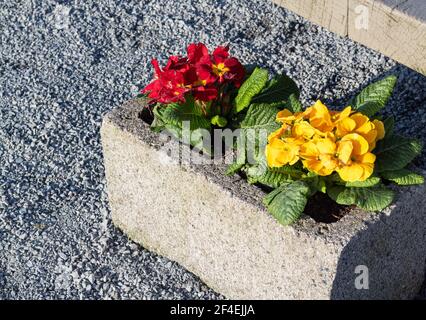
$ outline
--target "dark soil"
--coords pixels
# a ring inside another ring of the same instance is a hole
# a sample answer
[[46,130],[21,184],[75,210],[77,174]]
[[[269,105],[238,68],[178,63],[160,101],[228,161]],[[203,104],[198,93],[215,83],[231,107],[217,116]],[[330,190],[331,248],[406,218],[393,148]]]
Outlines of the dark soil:
[[340,205],[335,202],[325,194],[318,192],[313,196],[309,199],[304,211],[307,215],[313,218],[316,222],[329,223],[333,223],[338,221],[351,211],[355,206],[350,206]]

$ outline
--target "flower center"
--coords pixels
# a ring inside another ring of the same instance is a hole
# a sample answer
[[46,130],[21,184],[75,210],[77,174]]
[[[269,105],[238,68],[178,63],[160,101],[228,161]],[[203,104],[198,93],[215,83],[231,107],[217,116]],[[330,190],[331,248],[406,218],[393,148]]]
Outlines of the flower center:
[[227,72],[231,70],[227,67],[226,67],[224,63],[220,63],[216,65],[214,63],[212,66],[212,70],[214,74],[220,77],[221,77]]

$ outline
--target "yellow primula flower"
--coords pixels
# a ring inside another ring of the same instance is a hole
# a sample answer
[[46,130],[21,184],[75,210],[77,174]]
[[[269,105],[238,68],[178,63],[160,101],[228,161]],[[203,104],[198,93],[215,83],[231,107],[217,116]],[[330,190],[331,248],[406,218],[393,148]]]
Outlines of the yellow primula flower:
[[352,119],[350,117],[351,111],[352,113],[351,107],[347,107],[341,112],[336,112],[332,117],[334,124],[336,128],[336,134],[339,138],[347,134],[352,132],[356,127],[356,122]]
[[266,147],[265,152],[266,157],[269,167],[280,167],[288,164],[292,165],[296,163],[299,159],[299,151],[300,147],[297,143],[292,143],[292,141],[284,141],[280,139],[276,138],[272,139]]
[[371,120],[366,116],[358,112],[354,112],[350,106],[341,111],[330,111],[320,100],[303,112],[292,113],[288,108],[277,113],[276,120],[282,123],[281,127],[269,135],[268,144],[265,151],[269,167],[280,167],[288,164],[292,165],[301,160],[305,168],[321,176],[329,175],[336,171],[344,181],[363,181],[370,177],[374,169],[375,155],[370,152],[375,148],[377,141],[384,138],[385,134],[384,123],[379,120]]
[[335,127],[331,119],[331,115],[328,109],[322,102],[318,100],[312,107],[307,108],[304,113],[304,117],[308,118],[311,125],[315,128],[323,132],[331,131]]
[[325,138],[321,138],[311,141],[309,141],[302,145],[300,149],[300,156],[305,167],[310,171],[322,176],[326,176],[331,174],[336,168],[339,163],[335,157],[336,149],[336,144],[332,140]]
[[359,181],[363,181],[370,177],[374,169],[375,155],[369,152],[369,145],[366,139],[358,133],[352,133],[343,137],[337,144],[337,154],[340,164],[336,170],[341,178],[342,180],[350,182]]
[[308,121],[298,121],[300,122],[296,122],[292,128],[292,136],[295,137],[302,137],[307,140],[312,138],[316,133],[316,129],[311,126]]
[[350,117],[356,122],[356,127],[353,131],[361,135],[367,140],[369,144],[371,144],[375,142],[377,137],[377,131],[373,122],[370,121],[368,117],[360,113],[355,114]]
[[385,132],[383,122],[376,120],[372,121],[366,116],[360,113],[356,113],[347,118],[342,119],[336,123],[336,134],[338,137],[342,137],[350,133],[357,133],[364,137],[367,141],[369,145],[369,151],[371,151],[375,148],[377,140],[383,139]]

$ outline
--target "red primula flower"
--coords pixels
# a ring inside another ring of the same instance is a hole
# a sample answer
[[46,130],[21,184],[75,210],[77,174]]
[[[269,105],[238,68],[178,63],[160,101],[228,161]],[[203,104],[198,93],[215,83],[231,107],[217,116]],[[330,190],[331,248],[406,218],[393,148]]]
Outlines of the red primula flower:
[[197,67],[197,71],[200,78],[201,79],[205,80],[207,84],[217,81],[221,84],[228,81],[233,82],[236,87],[240,86],[244,78],[245,72],[244,68],[239,61],[235,58],[229,56],[229,47],[220,46],[214,50],[212,56],[205,55],[201,58]]
[[155,72],[155,80],[152,82],[142,90],[143,94],[148,92],[148,97],[161,103],[165,104],[175,102],[185,102],[184,94],[190,89],[185,86],[184,70],[188,68],[183,64],[175,57],[171,57],[163,71],[160,67],[157,60],[153,58],[152,62]]

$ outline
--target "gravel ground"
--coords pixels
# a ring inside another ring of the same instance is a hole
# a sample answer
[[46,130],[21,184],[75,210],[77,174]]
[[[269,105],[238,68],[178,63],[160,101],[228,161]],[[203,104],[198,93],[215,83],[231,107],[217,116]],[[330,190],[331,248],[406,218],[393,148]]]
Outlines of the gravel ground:
[[[338,105],[371,80],[389,73],[397,74],[400,78],[396,93],[386,112],[395,114],[399,120],[396,128],[406,134],[426,139],[426,78],[362,46],[336,36],[266,1],[226,0],[219,1],[191,0],[168,1],[126,0],[71,1],[47,0],[11,0],[2,2],[0,11],[0,299],[95,299],[104,298],[125,299],[202,298],[221,298],[183,268],[136,245],[111,225],[106,190],[99,131],[102,115],[133,96],[137,87],[146,83],[151,75],[150,58],[157,56],[164,60],[169,54],[182,52],[188,42],[203,41],[212,47],[229,41],[232,45],[232,52],[246,63],[256,62],[276,72],[285,71],[296,79],[303,89],[303,100],[307,103],[319,97]],[[426,169],[424,153],[416,163]]]

